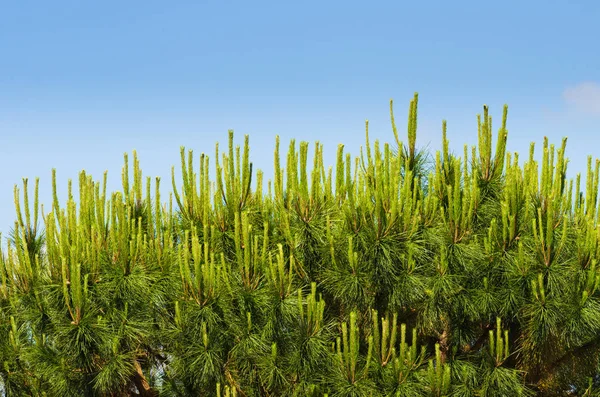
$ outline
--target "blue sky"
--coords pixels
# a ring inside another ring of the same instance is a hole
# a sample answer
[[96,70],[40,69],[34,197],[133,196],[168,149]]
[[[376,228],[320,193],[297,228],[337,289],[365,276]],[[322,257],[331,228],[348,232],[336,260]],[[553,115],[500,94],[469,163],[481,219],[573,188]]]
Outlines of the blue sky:
[[108,169],[111,190],[119,188],[123,152],[139,151],[145,175],[162,176],[164,188],[169,186],[170,165],[178,165],[180,145],[213,155],[215,141],[224,142],[229,128],[235,130],[238,143],[250,133],[253,162],[270,173],[275,137],[323,142],[331,160],[340,141],[355,154],[364,140],[364,121],[369,118],[372,137],[392,141],[387,102],[394,97],[398,124],[405,125],[408,102],[416,90],[420,93],[419,144],[439,148],[441,119],[447,119],[452,148],[462,150],[463,143],[476,143],[476,115],[486,102],[499,123],[503,103],[509,104],[509,149],[526,154],[530,141],[541,142],[545,135],[556,143],[568,135],[572,174],[584,170],[587,155],[599,156],[600,133],[600,1],[413,1],[297,1],[77,1],[20,1],[0,2],[0,231],[6,235],[14,220],[13,187],[22,177],[41,178],[42,202],[49,204],[51,168],[57,168],[61,199],[66,196],[66,181],[84,168],[98,178]]

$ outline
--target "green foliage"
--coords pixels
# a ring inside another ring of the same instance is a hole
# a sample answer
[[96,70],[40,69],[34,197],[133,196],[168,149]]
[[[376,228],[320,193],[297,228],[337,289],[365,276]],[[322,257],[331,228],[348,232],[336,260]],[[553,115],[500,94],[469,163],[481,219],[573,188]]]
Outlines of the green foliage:
[[262,171],[253,171],[248,137],[237,147],[231,131],[226,152],[216,149],[213,168],[204,153],[196,167],[193,152],[181,149],[181,181],[172,169],[172,191],[166,201],[161,198],[160,179],[144,178],[135,151],[131,163],[125,154],[121,192],[107,192],[107,174],[100,182],[81,171],[77,187],[69,180],[66,200],[59,200],[56,173],[52,174],[53,200],[46,212],[38,201],[38,179],[31,200],[27,179],[15,192],[16,221],[0,257],[0,395],[13,396],[369,396],[434,396],[439,397],[600,395],[600,212],[597,205],[600,162],[589,159],[586,181],[566,179],[565,139],[558,148],[544,139],[540,161],[536,159],[533,143],[527,160],[521,163],[516,153],[507,153],[507,110],[505,106],[494,149],[492,119],[486,106],[478,121],[478,145],[452,154],[443,121],[441,151],[432,154],[416,147],[418,95],[410,101],[406,145],[400,139],[390,102],[393,143],[371,142],[367,125],[365,146],[355,158],[338,146],[335,166],[325,167],[323,145],[292,141],[282,159],[279,137],[275,145],[273,179],[265,182]]

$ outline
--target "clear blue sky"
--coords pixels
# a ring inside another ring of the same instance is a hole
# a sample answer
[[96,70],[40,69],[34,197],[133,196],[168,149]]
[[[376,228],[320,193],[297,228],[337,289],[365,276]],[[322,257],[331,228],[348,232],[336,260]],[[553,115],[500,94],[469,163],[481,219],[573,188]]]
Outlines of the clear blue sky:
[[487,102],[498,122],[502,104],[509,103],[509,149],[526,153],[530,141],[541,142],[545,134],[555,143],[568,136],[572,172],[584,170],[586,155],[600,156],[600,4],[597,0],[541,1],[290,1],[47,1],[3,1],[0,8],[0,230],[6,235],[14,221],[13,186],[23,178],[41,177],[42,201],[49,204],[51,168],[57,168],[61,198],[65,199],[67,178],[77,179],[78,170],[85,169],[98,178],[108,169],[111,189],[119,189],[122,154],[137,148],[146,175],[161,176],[168,188],[170,167],[178,164],[179,146],[213,154],[215,141],[224,142],[228,129],[235,129],[239,143],[244,134],[250,134],[254,164],[270,172],[275,134],[286,142],[292,137],[303,140],[321,140],[329,154],[333,154],[339,141],[355,154],[364,139],[364,119],[370,119],[372,137],[392,140],[387,101],[395,99],[398,121],[404,127],[408,103],[414,91],[420,92],[419,144],[439,148],[441,119],[447,119],[452,146],[458,150],[476,139],[476,115]]

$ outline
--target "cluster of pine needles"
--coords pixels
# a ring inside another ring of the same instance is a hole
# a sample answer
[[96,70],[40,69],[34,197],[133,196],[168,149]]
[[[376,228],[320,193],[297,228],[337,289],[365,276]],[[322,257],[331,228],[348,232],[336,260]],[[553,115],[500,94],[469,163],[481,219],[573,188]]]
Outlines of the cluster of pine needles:
[[589,159],[586,178],[567,179],[566,139],[557,148],[544,139],[541,156],[536,157],[532,143],[528,159],[520,162],[517,154],[507,152],[506,106],[495,140],[487,107],[478,119],[478,144],[458,154],[450,152],[444,123],[441,150],[434,154],[416,148],[417,96],[410,103],[406,144],[401,141],[390,104],[393,138],[392,143],[371,142],[368,135],[359,155],[354,158],[338,145],[335,167],[324,166],[322,144],[292,141],[283,160],[277,137],[272,180],[264,181],[262,171],[252,171],[248,135],[241,147],[235,145],[232,131],[226,152],[216,151],[213,165],[204,153],[195,159],[191,151],[181,150],[181,179],[174,177],[167,201],[161,198],[160,178],[143,177],[135,151],[131,169],[125,154],[121,191],[107,192],[107,174],[100,182],[81,171],[76,187],[69,181],[66,199],[60,202],[53,171],[53,200],[47,211],[38,203],[39,178],[30,201],[27,179],[15,189],[16,223],[0,256],[0,396],[294,396],[305,397],[453,396],[600,396],[600,213],[597,208],[600,162]]

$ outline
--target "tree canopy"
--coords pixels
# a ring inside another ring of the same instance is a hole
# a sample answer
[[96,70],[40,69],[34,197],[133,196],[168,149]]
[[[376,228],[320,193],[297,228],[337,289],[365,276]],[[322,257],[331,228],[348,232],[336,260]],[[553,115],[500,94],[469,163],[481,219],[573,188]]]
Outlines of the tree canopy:
[[8,396],[368,396],[600,396],[600,213],[597,208],[600,161],[589,158],[586,177],[567,178],[566,138],[557,147],[544,138],[540,161],[532,145],[527,159],[507,151],[507,107],[495,138],[487,106],[477,120],[478,145],[452,154],[443,122],[442,149],[434,154],[416,147],[418,95],[409,105],[407,140],[401,141],[390,102],[392,142],[370,141],[367,124],[365,145],[355,158],[339,144],[334,167],[324,165],[323,144],[292,140],[282,158],[280,140],[276,138],[272,180],[266,181],[262,172],[253,170],[248,137],[237,147],[231,131],[225,153],[216,148],[213,166],[207,155],[181,149],[181,180],[174,178],[168,199],[161,197],[161,180],[143,176],[137,154],[125,155],[121,191],[107,192],[107,173],[99,182],[82,170],[75,186],[69,181],[66,200],[60,201],[53,172],[53,200],[47,211],[39,204],[37,179],[32,194],[27,178],[15,191],[16,222],[0,259],[0,394]]

